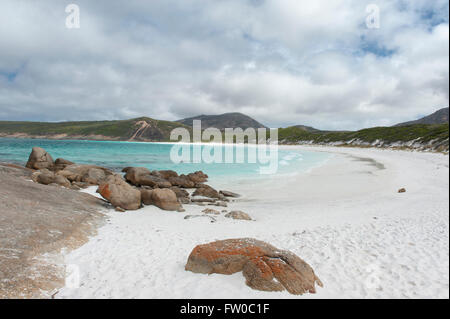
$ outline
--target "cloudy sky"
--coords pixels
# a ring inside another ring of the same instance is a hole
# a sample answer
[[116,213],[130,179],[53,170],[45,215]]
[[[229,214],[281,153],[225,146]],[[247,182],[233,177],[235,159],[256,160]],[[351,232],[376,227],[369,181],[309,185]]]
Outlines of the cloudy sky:
[[[144,116],[172,120],[202,114],[216,114],[234,111],[243,112],[272,127],[303,124],[325,129],[355,129],[379,125],[388,125],[425,115],[449,104],[449,33],[448,0],[380,1],[344,0],[314,1],[290,0],[143,0],[109,1],[93,0],[45,1],[0,0],[0,120],[37,120],[48,121],[122,119]],[[80,11],[80,28],[67,28],[65,7],[71,3],[78,4]],[[373,28],[375,19],[367,26],[369,3],[379,7],[379,28]]]

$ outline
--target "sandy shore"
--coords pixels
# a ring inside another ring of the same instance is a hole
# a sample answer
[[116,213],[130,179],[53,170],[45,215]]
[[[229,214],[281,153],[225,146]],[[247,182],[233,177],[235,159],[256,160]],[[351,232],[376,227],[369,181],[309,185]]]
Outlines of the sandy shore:
[[[301,149],[330,152],[334,154],[326,164],[309,172],[281,178],[269,178],[262,182],[251,181],[218,185],[212,180],[208,183],[215,187],[240,192],[244,197],[229,205],[228,210],[239,209],[249,213],[256,221],[235,221],[220,216],[215,224],[203,218],[184,220],[186,214],[199,214],[204,207],[185,205],[186,213],[162,211],[152,206],[133,212],[121,213],[110,210],[107,224],[99,229],[98,234],[82,247],[65,255],[65,262],[79,269],[80,283],[79,288],[62,288],[56,298],[314,298],[449,298],[449,292],[449,176],[449,156],[438,154],[370,149],[315,147],[297,147]],[[248,288],[241,273],[230,276],[193,274],[184,270],[188,255],[197,244],[224,238],[252,237],[266,241],[280,248],[291,250],[310,264],[324,283],[315,295],[294,296],[284,292],[260,292]],[[396,192],[403,186],[408,192],[401,194]]]

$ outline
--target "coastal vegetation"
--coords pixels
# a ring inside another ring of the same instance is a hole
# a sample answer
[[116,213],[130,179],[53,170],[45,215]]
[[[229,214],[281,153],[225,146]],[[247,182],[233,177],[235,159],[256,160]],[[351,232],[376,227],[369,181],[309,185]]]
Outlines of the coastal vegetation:
[[[158,120],[146,117],[141,117],[127,120],[99,121],[56,122],[26,122],[0,121],[0,137],[13,137],[63,139],[111,140],[128,141],[142,141],[163,142],[170,141],[170,132],[176,128],[185,128],[192,134],[192,126],[189,126],[187,121],[178,122]],[[323,144],[384,147],[403,147],[442,151],[448,151],[449,141],[449,122],[441,124],[415,124],[387,127],[378,127],[368,128],[356,131],[324,131],[301,125],[278,129],[278,140],[280,144]],[[248,116],[238,113],[230,113],[230,116],[223,114],[216,117],[226,118],[228,127],[235,128],[248,128],[251,123],[257,123],[256,128],[261,126],[257,121],[252,122]],[[202,122],[202,130],[210,127],[216,120],[215,116],[206,117],[206,123]],[[269,138],[269,131],[265,137]]]
[[377,127],[353,131],[307,131],[297,127],[279,128],[279,140],[291,143],[302,141],[310,141],[314,143],[330,143],[357,140],[371,144],[377,141],[383,141],[386,143],[405,142],[419,140],[423,143],[434,141],[438,141],[442,142],[449,139],[449,123],[433,125],[420,124],[397,127]]

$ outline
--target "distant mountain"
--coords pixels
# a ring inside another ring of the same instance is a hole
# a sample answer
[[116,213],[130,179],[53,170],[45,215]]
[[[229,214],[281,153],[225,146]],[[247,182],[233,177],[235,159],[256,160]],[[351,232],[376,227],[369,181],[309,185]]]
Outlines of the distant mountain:
[[193,120],[202,120],[202,129],[205,129],[209,127],[213,127],[222,130],[226,128],[240,128],[244,129],[251,128],[265,128],[267,127],[252,118],[248,116],[241,113],[228,113],[217,115],[201,115],[176,121],[188,126],[193,126]]
[[437,111],[430,115],[424,117],[420,119],[397,124],[394,126],[404,126],[418,124],[444,124],[449,123],[449,108],[447,107],[448,108],[443,108]]
[[60,122],[56,123],[48,122],[22,122],[0,121],[0,137],[8,137],[64,139],[112,140],[127,141],[170,141],[170,132],[177,127],[184,127],[191,130],[191,128],[176,122],[157,120],[146,117],[142,117],[128,120],[98,121]]

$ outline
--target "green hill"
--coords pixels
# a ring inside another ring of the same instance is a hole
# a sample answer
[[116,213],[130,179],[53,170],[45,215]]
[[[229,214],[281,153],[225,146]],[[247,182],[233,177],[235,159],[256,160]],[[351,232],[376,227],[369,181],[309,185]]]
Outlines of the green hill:
[[0,136],[37,137],[52,138],[85,139],[108,140],[123,140],[146,141],[168,141],[170,137],[170,132],[175,128],[180,127],[184,127],[191,131],[191,128],[175,122],[157,120],[145,117],[127,120],[101,121],[57,122],[59,123],[39,122],[22,122],[0,121]]
[[442,150],[448,150],[449,140],[449,123],[445,124],[438,124],[434,125],[419,124],[397,127],[377,127],[359,130],[360,131],[306,131],[302,128],[294,127],[283,128],[279,129],[279,139],[280,143],[295,144],[299,143],[352,145],[362,146],[407,147]]

